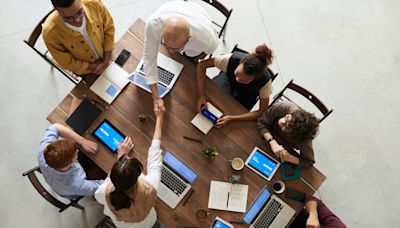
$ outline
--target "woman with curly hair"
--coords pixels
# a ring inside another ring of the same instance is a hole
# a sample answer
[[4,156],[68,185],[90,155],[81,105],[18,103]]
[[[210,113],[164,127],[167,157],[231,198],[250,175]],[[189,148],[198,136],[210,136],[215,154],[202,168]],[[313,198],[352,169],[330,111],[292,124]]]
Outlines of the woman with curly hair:
[[232,121],[243,120],[254,120],[261,116],[268,108],[269,101],[269,97],[272,91],[272,76],[267,68],[272,62],[273,57],[272,50],[264,44],[256,47],[255,51],[251,53],[235,52],[229,54],[223,55],[208,59],[199,63],[197,67],[198,98],[196,107],[199,112],[206,104],[205,83],[206,69],[212,67],[217,67],[222,72],[212,80],[225,91],[231,95],[245,107],[250,111],[259,98],[260,100],[260,106],[258,110],[238,115],[226,115],[218,119],[216,123],[216,127],[222,127]]
[[[290,101],[281,101],[276,103],[266,112],[259,118],[257,124],[261,134],[271,147],[276,156],[282,160],[295,164],[297,164],[301,167],[310,167],[315,163],[313,147],[312,146],[312,141],[318,133],[319,125],[319,119],[314,114],[304,111],[294,103]],[[297,156],[289,152],[274,139],[270,131],[276,133],[289,143],[295,148],[299,150],[300,154]]]

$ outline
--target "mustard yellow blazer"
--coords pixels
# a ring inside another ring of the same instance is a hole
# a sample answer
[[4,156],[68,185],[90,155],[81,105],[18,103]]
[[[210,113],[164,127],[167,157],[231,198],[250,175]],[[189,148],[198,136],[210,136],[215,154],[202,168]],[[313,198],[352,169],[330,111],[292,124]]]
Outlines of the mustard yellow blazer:
[[[65,26],[57,11],[53,11],[42,25],[42,34],[45,44],[55,60],[62,68],[69,70],[79,75],[87,73],[89,64],[96,62],[95,55],[83,35],[79,32],[73,31]],[[112,17],[101,0],[82,0],[83,7],[85,11],[87,32],[95,47],[100,56],[103,57],[105,52],[111,51],[115,48],[114,37],[115,30]]]

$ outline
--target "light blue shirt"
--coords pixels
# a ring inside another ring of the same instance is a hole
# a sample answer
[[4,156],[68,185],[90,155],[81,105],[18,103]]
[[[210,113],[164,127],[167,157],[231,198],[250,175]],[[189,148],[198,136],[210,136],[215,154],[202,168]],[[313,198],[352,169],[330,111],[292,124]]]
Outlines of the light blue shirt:
[[38,152],[38,159],[41,170],[44,178],[50,187],[59,195],[69,199],[73,199],[79,196],[86,196],[93,195],[98,188],[105,180],[86,180],[86,174],[79,162],[76,161],[70,168],[70,169],[64,172],[58,171],[48,166],[45,160],[44,155],[44,151],[47,145],[55,141],[60,137],[57,128],[53,125],[46,129],[45,133],[41,141]]

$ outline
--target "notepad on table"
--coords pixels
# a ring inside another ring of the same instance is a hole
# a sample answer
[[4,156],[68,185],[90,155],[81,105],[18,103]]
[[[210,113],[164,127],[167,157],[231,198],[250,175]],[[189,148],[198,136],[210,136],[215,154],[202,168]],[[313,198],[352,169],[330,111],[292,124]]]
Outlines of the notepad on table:
[[130,81],[126,78],[130,75],[126,71],[113,62],[106,68],[106,69],[93,84],[93,85],[89,88],[109,104],[111,104],[121,91],[128,83]]
[[246,211],[248,191],[248,185],[237,184],[233,184],[226,182],[215,181],[211,181],[210,191],[209,196],[208,208],[213,209],[230,211],[239,212],[244,212]]
[[[211,120],[214,118],[210,118],[210,116],[207,117],[206,115],[201,112],[199,114],[198,112],[191,122],[196,127],[205,134],[209,134],[208,133],[212,128],[214,124],[215,123]],[[220,111],[214,106],[211,103],[207,102],[207,110],[211,113],[213,117],[218,119],[219,118],[224,114]]]

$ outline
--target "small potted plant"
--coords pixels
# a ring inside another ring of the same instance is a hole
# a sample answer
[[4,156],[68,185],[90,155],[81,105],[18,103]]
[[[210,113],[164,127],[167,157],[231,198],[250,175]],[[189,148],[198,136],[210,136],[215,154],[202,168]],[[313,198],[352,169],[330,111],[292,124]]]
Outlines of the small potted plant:
[[205,157],[206,157],[213,160],[216,158],[214,157],[218,155],[218,153],[216,147],[213,145],[210,146],[202,150],[203,153]]

